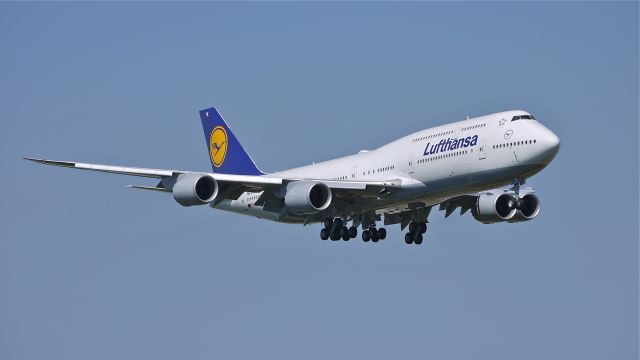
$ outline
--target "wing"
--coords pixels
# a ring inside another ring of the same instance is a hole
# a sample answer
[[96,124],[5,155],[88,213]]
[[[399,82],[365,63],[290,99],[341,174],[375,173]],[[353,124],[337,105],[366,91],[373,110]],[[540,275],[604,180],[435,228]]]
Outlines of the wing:
[[[306,180],[322,182],[334,191],[336,198],[342,201],[353,201],[358,198],[365,197],[378,197],[386,194],[396,188],[400,188],[401,179],[393,179],[386,181],[339,181],[302,178],[285,178],[269,176],[227,174],[213,173],[202,173],[210,176],[220,183],[223,191],[217,202],[227,199],[236,200],[244,191],[252,191],[256,192],[270,190],[269,194],[277,193],[282,186],[294,181]],[[160,169],[129,167],[42,159],[26,157],[24,159],[42,164],[76,169],[158,179],[161,181],[154,187],[150,186],[130,185],[131,188],[171,192],[176,179],[180,174],[195,173],[200,173],[191,171]],[[269,195],[265,195],[263,202],[268,200]]]

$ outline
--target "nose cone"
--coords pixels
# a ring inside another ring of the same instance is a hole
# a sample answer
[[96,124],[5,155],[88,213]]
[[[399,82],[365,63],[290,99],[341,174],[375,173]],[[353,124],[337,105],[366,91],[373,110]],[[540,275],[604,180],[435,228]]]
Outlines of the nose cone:
[[560,140],[558,136],[550,130],[545,128],[541,135],[541,139],[540,140],[543,146],[543,155],[547,163],[551,161],[555,157],[559,150],[560,146]]

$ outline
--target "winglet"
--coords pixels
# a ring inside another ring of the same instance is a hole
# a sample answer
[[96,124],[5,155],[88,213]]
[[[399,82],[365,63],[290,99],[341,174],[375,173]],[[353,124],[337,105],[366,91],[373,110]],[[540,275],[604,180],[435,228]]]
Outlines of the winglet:
[[50,160],[34,158],[27,157],[23,157],[24,160],[26,160],[42,164],[55,166],[70,167],[75,167],[75,162],[62,161]]

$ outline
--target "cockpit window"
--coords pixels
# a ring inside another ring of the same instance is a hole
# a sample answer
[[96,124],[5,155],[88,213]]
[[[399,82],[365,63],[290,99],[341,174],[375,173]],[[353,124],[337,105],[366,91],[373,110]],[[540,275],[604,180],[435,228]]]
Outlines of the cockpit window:
[[514,116],[511,121],[521,120],[528,119],[535,120],[535,118],[531,115],[520,115],[518,116]]

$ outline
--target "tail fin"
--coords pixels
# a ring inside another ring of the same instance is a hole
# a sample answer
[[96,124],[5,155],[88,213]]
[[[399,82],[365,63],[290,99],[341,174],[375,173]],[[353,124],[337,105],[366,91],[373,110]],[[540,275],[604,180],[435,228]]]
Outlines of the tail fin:
[[205,137],[213,172],[220,173],[243,175],[264,175],[257,167],[255,163],[240,144],[226,123],[214,107],[199,111],[204,131]]

